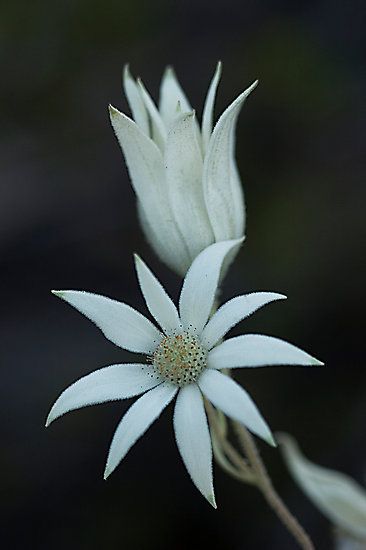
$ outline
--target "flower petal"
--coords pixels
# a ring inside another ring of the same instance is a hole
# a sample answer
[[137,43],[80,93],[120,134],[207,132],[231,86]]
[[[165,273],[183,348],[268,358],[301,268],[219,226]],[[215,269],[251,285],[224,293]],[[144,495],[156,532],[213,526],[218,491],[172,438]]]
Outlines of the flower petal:
[[241,236],[245,234],[245,226],[246,218],[245,201],[242,183],[234,154],[235,154],[234,147],[235,141],[233,138],[233,147],[231,163],[231,173],[230,177],[232,194],[233,206],[233,214],[232,214],[234,221],[234,236]]
[[196,384],[190,384],[181,389],[177,397],[174,414],[174,427],[178,448],[188,472],[191,477],[193,482],[201,493],[210,503],[216,509],[213,485],[212,472],[212,452],[210,435],[202,398],[199,390]]
[[[139,200],[137,202],[137,212],[138,218],[146,239],[149,244],[153,249],[161,261],[182,277],[184,276],[191,262],[186,245],[181,235],[176,234],[176,241],[173,234],[172,242],[176,242],[177,246],[174,251],[171,248],[171,243],[167,237],[171,237],[165,232],[170,230],[169,228],[169,220],[165,220],[159,225],[158,220],[150,209],[146,214],[143,206]],[[172,230],[177,229],[173,220],[170,220],[172,226]],[[166,230],[162,230],[165,225]]]
[[237,170],[234,159],[235,127],[238,115],[244,102],[250,93],[257,86],[256,81],[236,99],[222,114],[215,127],[209,142],[204,162],[203,179],[203,186],[206,204],[216,241],[225,240],[241,236],[243,229],[244,206],[242,199],[242,192]]
[[152,315],[159,324],[166,334],[176,331],[180,331],[181,324],[176,307],[160,283],[151,271],[139,256],[135,254],[135,262],[139,283],[148,308]]
[[154,142],[157,144],[162,152],[164,148],[167,135],[167,131],[164,123],[156,106],[147,90],[140,79],[136,80],[140,91],[141,97],[150,116],[152,124],[152,134]]
[[163,381],[154,373],[149,365],[139,364],[116,364],[99,369],[81,378],[71,385],[61,394],[52,407],[46,422],[46,427],[57,418],[68,412],[87,406],[102,403],[109,401],[128,398],[135,396],[156,386]]
[[51,291],[56,295],[70,304],[96,324],[101,330],[107,339],[111,340],[116,345],[132,352],[150,354],[154,351],[161,339],[161,334],[153,324],[144,316],[128,305],[106,297],[92,293],[82,291],[66,290],[58,291]]
[[210,368],[220,369],[227,368],[250,367],[257,367],[277,365],[296,365],[309,366],[322,365],[324,364],[295,346],[282,340],[273,337],[255,334],[248,334],[232,338],[227,340],[210,351],[208,357],[208,364]]
[[206,152],[208,145],[211,136],[213,123],[213,115],[214,105],[216,94],[217,88],[220,80],[222,69],[222,65],[220,61],[218,63],[213,77],[206,97],[203,114],[202,123],[202,136],[203,148]]
[[184,113],[176,118],[170,129],[167,140],[165,152],[165,160],[167,184],[174,218],[184,238],[192,260],[205,248],[213,242],[214,238],[204,200],[202,186],[202,157],[195,134],[194,125],[194,113]]
[[180,315],[183,326],[187,329],[192,328],[199,336],[210,314],[214,300],[220,275],[221,268],[226,256],[231,250],[242,242],[242,239],[215,243],[208,247],[199,254],[193,262],[186,275],[180,296]]
[[366,540],[366,490],[345,474],[316,465],[304,457],[294,439],[286,434],[278,434],[278,440],[288,467],[295,480],[306,494],[331,522],[354,537]]
[[201,338],[202,343],[207,349],[211,349],[230,329],[242,320],[250,315],[260,308],[269,303],[276,300],[285,299],[285,295],[269,292],[256,292],[250,294],[239,296],[232,299],[221,306],[208,322],[203,331]]
[[148,114],[146,110],[145,105],[141,97],[140,91],[135,81],[132,77],[129,70],[129,66],[125,64],[123,75],[123,82],[125,94],[127,98],[133,117],[136,123],[148,137],[150,132],[149,127],[149,121]]
[[245,425],[248,429],[263,439],[272,446],[276,446],[271,431],[261,415],[258,409],[247,392],[231,378],[213,369],[206,369],[198,380],[198,384],[202,392],[212,403],[216,407],[229,417],[234,419]]
[[131,181],[139,202],[139,213],[146,231],[149,227],[150,240],[155,243],[155,248],[159,256],[169,267],[183,275],[186,271],[191,262],[187,248],[180,232],[174,220],[169,201],[162,155],[154,142],[142,132],[140,128],[129,118],[112,107],[110,107],[111,122],[125,157]]
[[188,112],[193,110],[182,88],[179,83],[172,67],[167,67],[163,76],[160,89],[159,111],[167,128],[169,127],[176,117],[177,113],[177,105],[179,101],[182,112]]
[[165,382],[146,393],[131,406],[121,420],[115,432],[110,448],[104,475],[105,480],[111,474],[130,449],[136,442],[159,416],[163,410],[173,399],[177,391],[177,387]]

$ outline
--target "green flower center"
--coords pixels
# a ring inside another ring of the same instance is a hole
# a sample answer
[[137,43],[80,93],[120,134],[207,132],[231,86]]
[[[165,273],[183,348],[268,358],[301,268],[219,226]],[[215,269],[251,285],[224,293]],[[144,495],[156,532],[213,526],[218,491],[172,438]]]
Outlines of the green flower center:
[[164,337],[154,353],[152,358],[154,366],[159,375],[166,380],[175,384],[181,387],[190,383],[195,382],[207,365],[207,350],[203,348],[196,337],[186,332],[176,335]]

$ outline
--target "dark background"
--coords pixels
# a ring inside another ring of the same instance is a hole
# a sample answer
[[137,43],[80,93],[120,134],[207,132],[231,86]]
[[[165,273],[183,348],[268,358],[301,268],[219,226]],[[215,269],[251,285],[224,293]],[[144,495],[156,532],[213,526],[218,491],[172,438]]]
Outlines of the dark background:
[[[0,466],[2,479],[1,518],[5,524],[4,547],[14,549],[132,549],[153,550],[201,548],[255,549],[296,548],[294,543],[254,489],[237,483],[217,468],[214,475],[219,510],[213,511],[190,482],[175,448],[171,406],[129,454],[107,483],[101,479],[110,439],[128,402],[106,404],[71,413],[46,430],[43,426],[49,408],[61,391],[76,379],[101,366],[130,360],[131,355],[113,346],[90,322],[51,295],[50,288],[86,289],[115,297],[145,311],[133,268],[132,251],[138,250],[176,298],[180,280],[160,264],[145,242],[136,218],[135,201],[121,153],[108,120],[107,103],[128,112],[121,85],[122,65],[128,60],[135,75],[140,73],[155,99],[164,65],[173,63],[183,86],[199,113],[217,60],[222,59],[224,70],[217,101],[217,114],[257,77],[261,83],[244,107],[237,131],[237,157],[245,189],[248,210],[247,241],[226,280],[224,298],[255,289],[286,292],[289,301],[265,308],[233,332],[256,331],[285,338],[325,361],[325,368],[275,368],[241,371],[236,377],[249,390],[273,430],[290,431],[311,459],[324,465],[346,471],[362,482],[365,465],[365,278],[364,247],[366,242],[363,131],[365,125],[364,2],[225,1],[167,2],[67,0],[0,2],[1,114],[0,181],[1,365],[2,443]],[[330,548],[329,525],[289,478],[278,451],[259,444],[278,490],[321,548]]]

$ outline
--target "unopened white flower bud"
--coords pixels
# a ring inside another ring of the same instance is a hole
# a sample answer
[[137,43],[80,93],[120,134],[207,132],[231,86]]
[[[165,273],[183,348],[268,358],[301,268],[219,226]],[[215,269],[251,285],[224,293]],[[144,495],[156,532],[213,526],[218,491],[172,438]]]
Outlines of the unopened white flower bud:
[[245,230],[245,213],[243,193],[234,156],[236,122],[242,105],[257,83],[253,84],[246,90],[225,110],[212,131],[214,102],[222,65],[219,63],[208,91],[203,112],[201,129],[193,111],[171,68],[167,68],[161,82],[159,107],[158,109],[140,80],[134,81],[126,65],[124,72],[124,87],[134,120],[110,106],[111,121],[125,158],[132,184],[136,194],[140,221],[147,239],[161,260],[178,273],[183,276],[194,259],[201,251],[214,242],[242,238]]

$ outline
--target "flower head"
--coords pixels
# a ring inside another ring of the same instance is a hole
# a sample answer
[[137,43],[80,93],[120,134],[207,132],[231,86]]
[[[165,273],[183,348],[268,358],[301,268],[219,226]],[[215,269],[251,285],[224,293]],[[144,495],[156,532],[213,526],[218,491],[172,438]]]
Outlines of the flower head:
[[99,295],[77,291],[55,291],[55,293],[93,321],[113,343],[127,350],[147,355],[147,363],[120,364],[104,367],[80,379],[65,390],[56,401],[49,414],[46,425],[67,412],[89,405],[142,395],[125,414],[117,428],[111,444],[105,472],[105,478],[113,471],[134,444],[175,397],[174,428],[179,452],[194,483],[201,493],[215,506],[212,476],[212,455],[210,435],[204,408],[203,396],[228,416],[244,424],[247,428],[270,444],[275,445],[270,429],[247,392],[221,370],[239,367],[259,367],[267,365],[317,365],[321,363],[295,346],[273,337],[255,334],[249,334],[222,341],[226,333],[237,323],[267,303],[285,298],[281,293],[261,292],[236,297],[224,304],[210,317],[221,270],[226,257],[234,247],[240,245],[240,241],[232,240],[213,244],[199,254],[186,274],[179,299],[179,311],[148,267],[139,257],[135,257],[138,280],[148,309],[160,328],[128,305]]
[[222,65],[219,63],[207,94],[203,112],[201,129],[193,111],[171,68],[167,68],[161,82],[159,110],[155,105],[141,81],[133,79],[126,65],[124,72],[124,88],[134,120],[110,106],[111,121],[123,152],[137,199],[140,220],[147,239],[162,261],[183,277],[194,259],[202,250],[214,242],[242,238],[245,228],[245,216],[243,194],[234,156],[236,122],[243,103],[258,82],[253,84],[238,97],[223,113],[212,131],[214,102]]
[[345,534],[357,540],[361,539],[364,543],[359,548],[363,548],[366,541],[366,489],[357,484],[354,480],[343,473],[328,469],[313,463],[303,456],[295,440],[287,434],[278,434],[278,438],[287,465],[294,479],[309,498],[329,520]]

